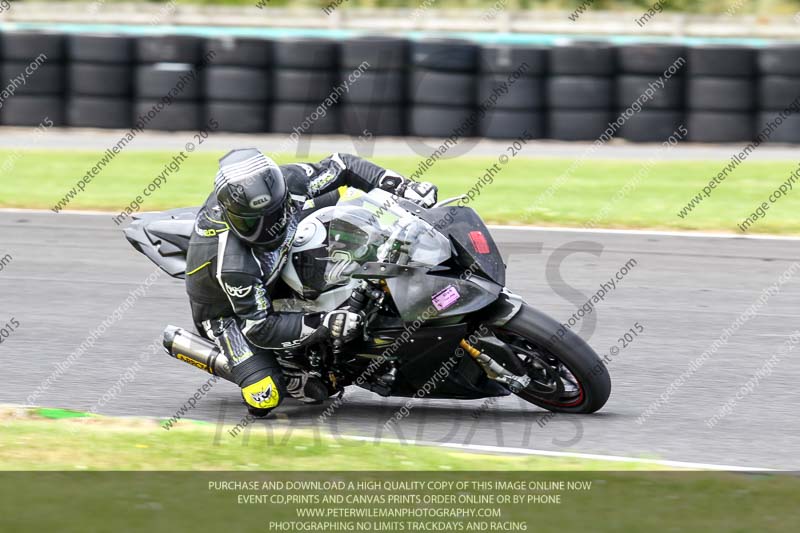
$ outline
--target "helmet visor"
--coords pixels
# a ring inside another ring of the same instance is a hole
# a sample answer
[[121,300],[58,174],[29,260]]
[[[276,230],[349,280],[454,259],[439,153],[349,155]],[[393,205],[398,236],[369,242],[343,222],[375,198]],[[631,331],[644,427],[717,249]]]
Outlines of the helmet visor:
[[248,243],[261,246],[278,245],[284,240],[287,228],[293,212],[290,206],[290,200],[274,211],[260,216],[255,215],[247,216],[236,215],[225,209],[225,214],[231,228],[238,237]]

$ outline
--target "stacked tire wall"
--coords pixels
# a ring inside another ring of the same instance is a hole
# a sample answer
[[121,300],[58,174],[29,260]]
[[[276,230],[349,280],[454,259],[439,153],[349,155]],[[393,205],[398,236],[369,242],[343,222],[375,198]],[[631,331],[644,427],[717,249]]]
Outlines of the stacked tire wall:
[[[673,45],[628,45],[617,48],[616,109],[617,116],[621,116],[629,109],[636,111],[620,128],[619,137],[634,142],[662,142],[671,136],[682,124],[684,111],[685,76],[683,67],[685,50],[681,47]],[[661,85],[656,80],[666,72],[670,77]],[[649,95],[648,90],[653,92],[654,96],[643,102],[642,95]],[[675,76],[669,73],[676,70]]]
[[104,35],[93,36],[71,35],[67,37],[67,79],[66,124],[73,127],[96,128],[112,128],[123,129],[131,127],[133,120],[132,94],[133,86],[134,40],[129,38]]
[[[768,139],[773,142],[800,143],[800,111],[796,101],[800,95],[800,46],[774,46],[759,52],[757,69],[759,73],[757,96],[756,130],[760,132],[773,130]],[[779,114],[788,107],[791,112],[785,119]]]
[[65,60],[65,36],[52,34],[16,33],[1,33],[0,38],[0,52],[3,61],[0,70],[5,90],[13,87],[13,96],[4,99],[0,115],[0,122],[5,125],[38,126],[48,119],[53,126],[64,126]]
[[203,70],[205,103],[205,122],[213,120],[217,122],[219,131],[242,133],[257,133],[269,130],[270,108],[272,97],[271,69],[272,65],[272,42],[260,39],[215,38],[207,40],[204,47],[204,57],[212,58],[210,64]]
[[756,55],[755,50],[720,46],[701,46],[688,49],[687,105],[688,109],[687,125],[689,140],[704,142],[737,142],[750,140],[755,137],[754,109],[756,102],[755,65]]
[[280,133],[295,134],[331,134],[340,133],[339,102],[329,99],[337,84],[339,61],[339,47],[336,41],[321,39],[288,39],[274,42],[274,62],[275,68],[272,82],[275,100],[270,131]]
[[47,117],[56,126],[126,129],[143,123],[148,130],[197,131],[214,118],[222,131],[249,134],[341,134],[359,138],[406,136],[442,138],[484,137],[493,139],[530,138],[589,141],[614,137],[632,142],[662,142],[684,123],[690,142],[746,142],[756,138],[783,143],[800,143],[800,44],[778,43],[759,48],[727,45],[634,44],[614,45],[607,42],[566,41],[549,47],[479,43],[455,39],[407,39],[400,37],[357,37],[341,40],[302,38],[278,39],[158,35],[152,36],[101,35],[6,31],[0,34],[0,90],[0,124],[11,126],[38,126]]
[[489,45],[481,47],[478,86],[478,103],[485,108],[480,117],[479,136],[489,138],[545,138],[545,119],[544,110],[546,106],[545,87],[545,74],[547,70],[548,49],[540,47],[511,47],[499,45]]
[[[200,129],[203,124],[204,112],[204,94],[202,80],[199,69],[202,58],[204,39],[192,36],[151,36],[136,40],[136,62],[134,78],[134,116],[139,117],[146,117],[146,128],[153,130],[176,131],[194,131]],[[152,111],[158,109],[157,114]]]
[[614,49],[611,45],[602,43],[578,43],[551,48],[547,89],[548,112],[547,125],[548,136],[555,139],[571,141],[576,140],[588,141],[597,139],[604,133],[612,119],[612,110],[614,99],[614,88],[615,58]]
[[347,84],[348,88],[342,95],[341,118],[341,132],[352,137],[370,139],[374,136],[403,136],[406,131],[406,107],[408,99],[407,82],[407,70],[409,53],[408,40],[393,38],[361,38],[341,42],[339,84]]
[[413,136],[426,137],[472,137],[476,135],[476,127],[478,46],[468,41],[446,40],[415,41],[411,45],[411,70],[408,77],[410,93],[409,124],[408,133]]

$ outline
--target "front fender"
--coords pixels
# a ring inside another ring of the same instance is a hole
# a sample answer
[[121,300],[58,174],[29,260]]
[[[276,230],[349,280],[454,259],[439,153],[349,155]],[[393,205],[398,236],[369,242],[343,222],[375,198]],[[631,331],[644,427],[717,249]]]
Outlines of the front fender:
[[504,288],[495,302],[481,311],[479,314],[482,321],[488,325],[493,326],[504,326],[514,318],[520,311],[525,301],[519,296],[512,292]]

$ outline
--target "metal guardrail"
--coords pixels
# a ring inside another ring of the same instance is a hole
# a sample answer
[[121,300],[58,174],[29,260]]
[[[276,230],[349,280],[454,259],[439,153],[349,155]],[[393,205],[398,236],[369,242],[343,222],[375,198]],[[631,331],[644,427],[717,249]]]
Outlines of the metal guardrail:
[[373,33],[422,32],[468,32],[514,34],[548,34],[653,37],[696,37],[800,39],[800,16],[784,15],[779,16],[697,15],[661,13],[647,21],[646,31],[635,22],[644,12],[607,12],[588,10],[576,21],[568,19],[571,11],[484,9],[445,9],[425,8],[407,9],[337,8],[327,14],[320,8],[258,8],[255,0],[252,7],[239,7],[180,5],[174,2],[162,4],[136,3],[107,3],[103,0],[88,2],[14,2],[11,8],[0,14],[0,23],[65,23],[194,26],[323,29],[368,31]]

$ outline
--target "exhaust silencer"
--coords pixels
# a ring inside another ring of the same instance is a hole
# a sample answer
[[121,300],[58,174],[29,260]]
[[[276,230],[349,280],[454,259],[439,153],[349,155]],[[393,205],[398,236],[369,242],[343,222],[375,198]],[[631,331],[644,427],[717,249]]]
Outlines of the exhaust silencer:
[[184,329],[168,325],[164,332],[163,341],[164,348],[170,356],[207,372],[233,382],[230,368],[226,357],[215,344],[199,336]]

